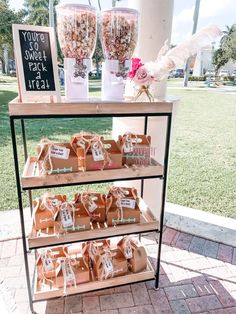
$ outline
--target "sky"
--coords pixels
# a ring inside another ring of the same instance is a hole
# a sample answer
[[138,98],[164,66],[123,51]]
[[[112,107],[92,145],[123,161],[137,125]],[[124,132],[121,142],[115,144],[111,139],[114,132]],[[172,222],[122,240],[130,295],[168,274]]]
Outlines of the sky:
[[[210,23],[214,23],[222,29],[225,29],[225,24],[230,26],[236,22],[236,0],[201,0],[199,16],[198,29]],[[174,11],[172,31],[172,35],[171,44],[178,44],[186,38],[191,35],[193,22],[192,20],[195,2],[195,0],[174,0]],[[17,10],[22,8],[24,0],[9,0],[11,8]],[[72,3],[74,2],[79,3],[88,4],[88,0],[61,0],[60,3]],[[101,0],[102,9],[110,8],[112,0]],[[118,1],[117,6],[127,6],[127,0],[123,0],[119,2]],[[97,0],[91,0],[91,3],[97,7]]]

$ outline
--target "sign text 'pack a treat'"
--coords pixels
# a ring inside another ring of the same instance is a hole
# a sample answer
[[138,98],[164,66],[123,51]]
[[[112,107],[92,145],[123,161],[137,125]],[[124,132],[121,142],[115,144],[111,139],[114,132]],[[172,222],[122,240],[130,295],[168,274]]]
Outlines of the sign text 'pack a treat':
[[16,61],[18,82],[19,88],[20,101],[46,101],[49,96],[52,102],[55,95],[57,103],[61,101],[57,62],[56,43],[53,28],[47,27],[28,25],[12,24],[13,32],[14,50]]

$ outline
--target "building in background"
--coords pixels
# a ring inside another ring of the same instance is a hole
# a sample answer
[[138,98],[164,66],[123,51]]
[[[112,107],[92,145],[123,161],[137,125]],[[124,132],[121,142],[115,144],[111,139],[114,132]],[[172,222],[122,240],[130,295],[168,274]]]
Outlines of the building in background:
[[[193,71],[193,75],[196,76],[202,76],[211,71],[214,71],[214,67],[212,64],[212,59],[214,46],[210,45],[203,48],[199,52],[196,57],[194,66]],[[236,70],[236,63],[230,62],[229,62],[219,70],[221,71],[219,72],[224,71],[228,73],[228,75],[232,75]]]

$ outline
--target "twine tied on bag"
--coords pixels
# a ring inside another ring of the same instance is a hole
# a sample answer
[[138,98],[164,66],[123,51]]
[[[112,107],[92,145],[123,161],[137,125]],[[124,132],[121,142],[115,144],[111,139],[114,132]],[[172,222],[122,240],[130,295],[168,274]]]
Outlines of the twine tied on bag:
[[132,241],[130,237],[124,237],[123,240],[122,245],[123,243],[123,252],[126,259],[129,259],[133,257],[132,246]]
[[66,295],[67,293],[67,286],[70,285],[74,285],[74,287],[77,287],[76,281],[76,277],[71,263],[71,259],[67,257],[60,259],[61,263],[61,267],[63,276],[63,294]]
[[[119,140],[121,143],[122,151],[124,152],[125,162],[125,166],[130,165],[140,165],[140,166],[149,164],[150,162],[151,147],[150,146],[150,137],[145,135],[138,135],[128,132],[123,135],[124,136],[119,136]],[[146,160],[149,159],[149,161]]]
[[[106,279],[109,277],[114,277],[114,275],[118,273],[123,271],[123,268],[118,269],[114,269],[113,260],[113,259],[116,255],[116,253],[111,251],[109,246],[109,242],[105,241],[98,242],[94,241],[89,241],[91,242],[87,242],[83,249],[83,256],[87,255],[88,256],[89,266],[90,271],[93,279],[94,279],[93,269],[95,264],[99,263],[99,267],[101,270],[101,275],[100,280]],[[110,269],[109,270],[109,265],[112,265]]]
[[45,155],[42,161],[41,167],[40,174],[44,175],[49,174],[49,175],[51,174],[53,170],[53,166],[51,158],[51,150],[54,144],[54,143],[47,138],[42,138],[40,141],[40,151],[37,157],[36,163],[39,163],[40,160],[44,151]]
[[[69,210],[70,216],[72,212],[72,222],[71,227],[69,226],[64,228],[62,222],[60,222],[60,230],[63,229],[63,231],[67,232],[67,229],[72,229],[74,232],[75,228],[75,212],[76,210],[72,202],[68,201],[64,201],[66,202],[61,203],[59,207],[60,215],[63,215],[63,211]],[[62,216],[61,219],[62,221]]]
[[118,217],[118,221],[123,220],[123,215],[122,200],[125,196],[126,195],[126,191],[124,189],[117,187],[112,187],[110,193],[111,191],[111,193],[116,199],[117,213]]
[[59,208],[59,207],[62,202],[56,198],[55,197],[52,193],[48,192],[47,192],[43,194],[44,195],[35,199],[35,203],[33,212],[32,217],[33,215],[33,221],[36,222],[36,220],[35,216],[38,209],[40,206],[40,210],[47,210],[51,213],[52,217],[53,221],[54,220],[55,210],[55,208]]
[[105,247],[104,246],[102,254],[101,252],[97,252],[99,253],[99,257],[101,260],[102,271],[101,276],[101,280],[109,278],[109,277],[112,278],[118,273],[123,271],[123,268],[118,269],[114,269],[113,258],[116,254],[117,253],[112,253],[109,247]]
[[[62,249],[64,254],[66,258],[70,259],[71,265],[76,267],[80,265],[80,260],[79,262],[76,256],[78,254],[71,254],[71,255],[68,253],[67,248],[67,246],[63,246],[63,248]],[[75,257],[70,256],[73,255],[75,255]]]
[[122,137],[122,151],[126,152],[126,148],[125,150],[126,146],[130,152],[133,150],[133,146],[135,146],[138,142],[138,137],[137,135],[130,132],[126,132]]
[[127,237],[123,237],[123,239],[118,243],[118,247],[120,247],[124,254],[127,259],[130,259],[132,257],[131,254],[131,253],[133,254],[130,250],[134,251],[133,250],[137,249],[139,242],[135,239],[129,236],[125,236]]
[[112,161],[110,155],[107,150],[106,150],[102,141],[101,136],[95,135],[90,141],[89,139],[89,144],[87,149],[86,152],[87,153],[89,149],[98,149],[100,148],[104,158],[103,163],[103,165],[101,169],[102,170],[104,169],[106,165],[111,165]]
[[[89,150],[95,149],[99,149],[100,148],[104,158],[103,161],[103,165],[101,169],[102,171],[106,165],[111,165],[112,161],[110,155],[107,151],[104,146],[104,144],[102,141],[103,137],[101,135],[94,133],[96,134],[84,133],[86,132],[81,132],[77,134],[73,134],[74,140],[72,140],[72,147],[76,154],[76,149],[78,146],[84,149],[84,154],[85,156],[81,158],[84,159]],[[73,143],[76,138],[77,142]],[[79,146],[77,143],[80,142]],[[85,136],[89,137],[91,138],[85,138],[87,137]]]
[[55,207],[59,207],[61,205],[62,201],[58,200],[52,193],[48,192],[47,192],[45,193],[44,193],[41,199],[41,209],[45,209],[49,210],[53,215]]
[[[42,268],[41,268],[39,277],[40,279],[39,281],[44,284],[44,282],[48,282],[47,281],[51,284],[53,283],[52,277],[57,277],[61,267],[59,262],[56,260],[55,262],[55,258],[51,255],[53,255],[53,253],[51,249],[41,249],[41,250],[38,257],[37,262],[41,259],[42,263]],[[45,264],[43,260],[47,261],[49,257],[50,258],[52,263],[53,263],[52,268],[47,270],[45,268]],[[46,276],[46,275],[49,271],[51,274],[51,279]]]
[[85,209],[92,221],[96,221],[96,219],[101,217],[101,213],[95,213],[92,211],[96,210],[97,206],[95,201],[93,199],[94,196],[89,193],[85,192],[84,191],[81,195],[81,201]]
[[[107,212],[108,212],[112,204],[112,198],[113,196],[114,197],[116,201],[117,213],[117,221],[122,221],[124,218],[124,216],[122,204],[122,199],[124,199],[129,193],[128,191],[123,188],[114,186],[112,186],[109,190],[109,195],[110,193],[112,197],[109,199],[108,197],[107,202]],[[133,197],[135,200],[137,196],[133,187],[131,190],[131,192]]]

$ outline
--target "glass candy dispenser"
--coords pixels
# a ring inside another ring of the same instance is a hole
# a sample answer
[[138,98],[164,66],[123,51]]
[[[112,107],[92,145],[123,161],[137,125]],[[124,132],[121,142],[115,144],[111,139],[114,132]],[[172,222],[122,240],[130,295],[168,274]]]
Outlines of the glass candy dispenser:
[[57,27],[59,42],[64,58],[65,91],[65,96],[68,101],[86,100],[88,97],[88,74],[91,70],[91,58],[95,49],[96,41],[97,26],[96,11],[94,7],[78,4],[65,4],[56,6],[57,18]]
[[131,58],[135,49],[138,37],[138,20],[139,12],[133,9],[121,8],[115,8],[103,11],[101,14],[101,38],[105,61],[102,67],[102,100],[116,100],[118,101],[123,100],[124,94],[125,82],[127,77],[127,73],[131,70]]

